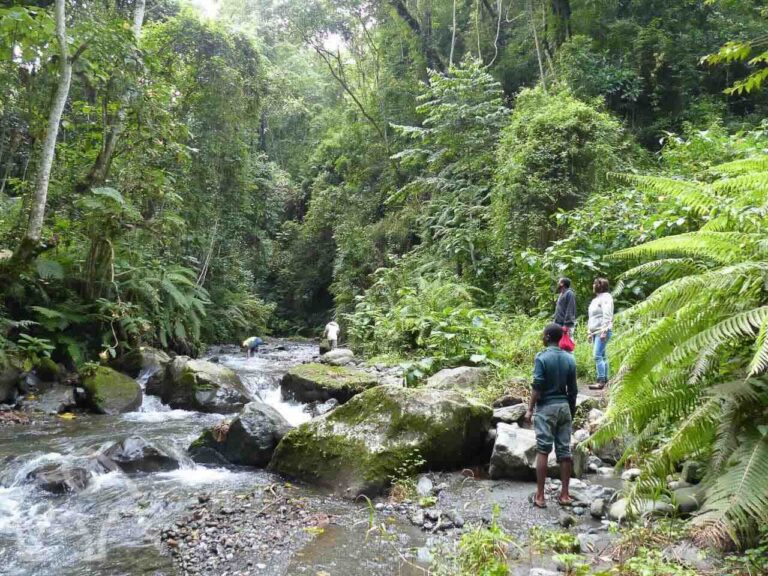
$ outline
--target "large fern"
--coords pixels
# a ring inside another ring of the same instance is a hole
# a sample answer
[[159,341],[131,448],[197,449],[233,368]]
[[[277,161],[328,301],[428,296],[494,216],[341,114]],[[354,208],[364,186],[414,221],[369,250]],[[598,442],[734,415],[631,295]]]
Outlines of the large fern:
[[613,383],[606,424],[593,438],[598,443],[622,434],[636,437],[623,456],[643,463],[644,473],[629,494],[633,500],[664,487],[664,479],[683,460],[691,458],[709,461],[709,474],[705,480],[708,493],[707,504],[696,521],[703,529],[699,538],[713,543],[740,542],[760,523],[768,522],[768,396],[762,377],[768,369],[768,155],[712,167],[707,182],[631,175],[618,177],[621,181],[660,195],[675,197],[702,220],[698,231],[656,240],[618,252],[613,258],[637,263],[619,279],[619,289],[626,279],[644,279],[657,286],[649,297],[620,314],[616,326],[622,328],[614,349],[622,362]]

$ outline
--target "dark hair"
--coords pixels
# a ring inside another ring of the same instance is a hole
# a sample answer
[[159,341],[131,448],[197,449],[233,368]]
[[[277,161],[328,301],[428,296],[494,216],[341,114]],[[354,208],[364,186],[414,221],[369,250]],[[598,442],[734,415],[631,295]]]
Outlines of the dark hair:
[[545,327],[543,332],[545,340],[551,343],[558,343],[563,335],[563,328],[559,325],[554,323],[550,323]]
[[562,283],[562,285],[566,288],[570,288],[571,284],[571,280],[569,278],[565,277],[560,277],[558,284]]
[[594,282],[594,290],[596,294],[604,293],[609,291],[609,281],[605,278],[599,277]]

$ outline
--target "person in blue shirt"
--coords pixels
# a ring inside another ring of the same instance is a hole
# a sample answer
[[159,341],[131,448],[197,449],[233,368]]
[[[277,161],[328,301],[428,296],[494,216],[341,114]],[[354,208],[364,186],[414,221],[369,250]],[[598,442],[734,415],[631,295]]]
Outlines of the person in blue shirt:
[[555,453],[559,464],[562,484],[561,492],[558,502],[562,505],[570,505],[572,501],[569,494],[569,484],[572,468],[572,457],[570,445],[572,429],[572,419],[575,413],[577,392],[576,367],[573,355],[560,349],[558,345],[564,332],[560,325],[552,323],[546,326],[543,332],[543,343],[547,348],[535,356],[532,392],[528,409],[524,419],[529,422],[533,420],[536,437],[537,453],[536,465],[537,489],[534,499],[534,505],[542,508],[546,507],[544,488],[547,472],[548,457],[554,445]]

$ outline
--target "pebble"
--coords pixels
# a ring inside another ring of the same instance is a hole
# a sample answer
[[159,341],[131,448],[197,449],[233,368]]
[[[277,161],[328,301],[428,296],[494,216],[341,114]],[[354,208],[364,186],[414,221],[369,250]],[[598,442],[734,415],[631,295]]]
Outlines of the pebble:
[[564,528],[570,528],[576,524],[576,519],[571,515],[565,512],[563,512],[559,515],[557,523]]

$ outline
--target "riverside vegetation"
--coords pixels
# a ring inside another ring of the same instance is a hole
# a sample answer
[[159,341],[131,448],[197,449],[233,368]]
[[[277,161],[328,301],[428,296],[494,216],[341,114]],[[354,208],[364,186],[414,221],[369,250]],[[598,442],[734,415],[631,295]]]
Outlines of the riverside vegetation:
[[[639,470],[625,493],[628,510],[646,511],[649,499],[668,504],[681,470],[700,469],[701,510],[673,529],[639,525],[622,534],[615,569],[624,574],[688,574],[659,552],[670,542],[688,537],[725,555],[723,570],[746,575],[766,570],[768,507],[768,264],[768,121],[766,9],[760,0],[605,1],[221,0],[207,17],[182,0],[8,1],[0,4],[0,397],[11,407],[34,379],[81,385],[92,410],[109,413],[135,409],[142,392],[122,378],[117,399],[102,396],[105,369],[149,345],[179,356],[147,390],[202,412],[238,412],[251,398],[240,389],[221,397],[215,369],[194,360],[212,343],[238,342],[255,333],[314,337],[334,314],[350,347],[382,370],[397,369],[407,387],[428,391],[427,378],[447,367],[481,367],[484,375],[460,395],[472,419],[488,420],[477,405],[525,395],[533,357],[552,310],[558,276],[571,277],[582,317],[596,276],[611,278],[618,312],[610,357],[613,373],[604,414],[582,446],[597,450],[621,438],[620,470]],[[494,520],[489,527],[466,532],[442,572],[505,574],[511,538]],[[387,456],[375,478],[347,477],[332,484],[359,489],[393,484],[397,492],[413,493],[415,473],[430,463],[402,447]],[[589,573],[557,535],[537,535],[532,540],[556,551],[567,574]],[[321,422],[299,429],[313,437],[358,416],[356,398]],[[585,336],[577,325],[575,353],[581,381],[595,377]],[[299,431],[269,439],[280,455],[308,449]],[[342,394],[322,393],[343,403],[369,383],[358,373]],[[202,375],[182,390],[170,372],[189,369]],[[407,402],[430,407],[432,392],[401,391]],[[282,463],[292,474],[316,464],[315,455]],[[363,393],[389,406],[389,393],[377,388]],[[435,464],[457,468],[463,463],[433,453]],[[481,442],[474,437],[455,451],[473,451]]]

